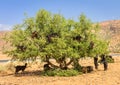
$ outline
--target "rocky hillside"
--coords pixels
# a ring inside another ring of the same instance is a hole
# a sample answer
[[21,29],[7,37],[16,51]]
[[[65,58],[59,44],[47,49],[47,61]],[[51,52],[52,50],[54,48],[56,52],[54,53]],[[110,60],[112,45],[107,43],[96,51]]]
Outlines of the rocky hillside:
[[112,21],[107,21],[99,23],[101,27],[101,33],[105,39],[110,41],[110,45],[109,49],[113,52],[120,52],[120,20],[110,20]]
[[[120,52],[120,20],[112,20],[108,21],[100,22],[99,24],[101,28],[100,35],[102,37],[106,40],[110,41],[110,43],[109,48],[111,52]],[[0,33],[0,51],[1,49],[5,44],[6,46],[6,44],[1,38],[1,37],[6,35],[4,34],[8,32],[2,31]]]

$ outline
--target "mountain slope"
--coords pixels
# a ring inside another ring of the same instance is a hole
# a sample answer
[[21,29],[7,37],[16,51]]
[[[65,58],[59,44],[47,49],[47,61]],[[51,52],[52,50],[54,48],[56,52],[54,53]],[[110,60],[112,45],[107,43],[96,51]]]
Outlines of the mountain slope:
[[101,32],[104,38],[110,41],[110,44],[109,49],[113,52],[120,52],[120,20],[112,20],[110,21],[106,21],[99,23],[99,24],[101,28]]

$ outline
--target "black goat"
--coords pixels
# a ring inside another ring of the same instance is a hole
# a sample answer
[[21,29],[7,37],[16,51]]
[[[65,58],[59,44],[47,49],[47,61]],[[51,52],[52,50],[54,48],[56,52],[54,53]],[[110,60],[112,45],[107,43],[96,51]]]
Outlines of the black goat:
[[83,73],[89,73],[93,71],[93,66],[82,66],[82,68],[81,68]]
[[87,73],[89,73],[93,71],[93,66],[87,66]]
[[21,65],[15,66],[15,74],[16,74],[21,70],[23,73],[26,67],[27,67],[27,63],[24,64],[26,65],[20,66]]
[[49,65],[50,64],[44,64],[44,71],[47,71],[51,69]]
[[98,69],[98,57],[94,57],[94,63],[95,69]]
[[108,63],[106,59],[106,57],[103,53],[103,55],[101,55],[101,58],[100,63],[103,63],[104,67],[104,71],[106,71],[108,68]]

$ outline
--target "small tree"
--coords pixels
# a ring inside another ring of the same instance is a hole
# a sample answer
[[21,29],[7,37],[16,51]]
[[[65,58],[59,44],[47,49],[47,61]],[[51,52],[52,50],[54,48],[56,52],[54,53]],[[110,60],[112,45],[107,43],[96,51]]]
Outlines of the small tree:
[[[99,26],[94,24],[89,20],[82,14],[79,19],[79,22],[74,21],[69,19],[67,20],[62,16],[59,14],[52,14],[44,10],[39,10],[36,16],[37,17],[30,18],[26,18],[23,24],[20,25],[16,25],[15,27],[10,34],[7,39],[8,42],[10,42],[13,49],[6,52],[7,53],[13,57],[11,58],[23,60],[30,59],[35,59],[39,56],[42,60],[47,62],[52,67],[57,67],[62,69],[66,69],[73,61],[75,67],[76,62],[76,60],[78,65],[78,59],[84,57],[93,57],[97,54],[107,53],[107,47],[108,43],[105,42],[98,38],[97,33]],[[51,58],[55,59],[58,64],[58,65],[53,64],[49,59],[51,59]],[[71,60],[67,62],[66,59],[68,58]]]

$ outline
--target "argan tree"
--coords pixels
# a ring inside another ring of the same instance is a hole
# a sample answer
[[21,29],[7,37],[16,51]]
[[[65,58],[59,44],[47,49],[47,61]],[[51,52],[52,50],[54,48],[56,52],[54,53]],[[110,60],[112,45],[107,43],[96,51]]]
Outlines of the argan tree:
[[[27,18],[24,20],[23,24],[17,25],[14,28],[6,39],[10,44],[11,44],[12,48],[11,50],[7,50],[6,53],[8,53],[14,59],[24,60],[29,59],[35,60],[38,57],[49,64],[51,67],[56,68],[67,69],[68,66],[72,63],[74,63],[74,67],[76,68],[78,63],[78,59],[82,58],[83,57],[93,57],[98,54],[108,53],[107,52],[109,51],[107,49],[108,43],[99,38],[97,35],[99,27],[98,25],[93,23],[84,16],[83,14],[79,17],[78,22],[70,19],[65,19],[62,15],[58,14],[52,14],[49,12],[45,10],[39,10],[35,17]],[[55,59],[58,64],[56,66],[54,63],[50,62],[50,59]],[[65,61],[69,58],[71,60],[67,61]]]

